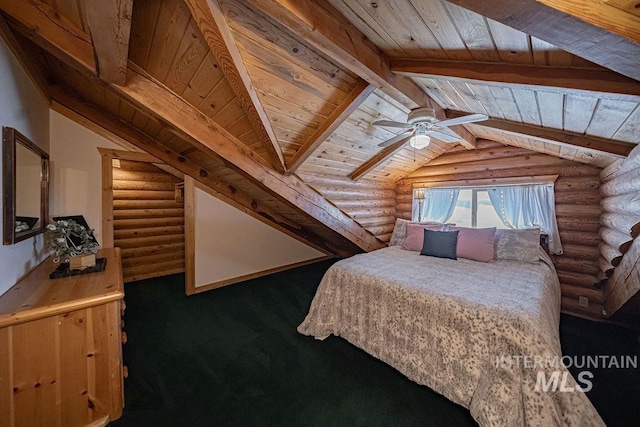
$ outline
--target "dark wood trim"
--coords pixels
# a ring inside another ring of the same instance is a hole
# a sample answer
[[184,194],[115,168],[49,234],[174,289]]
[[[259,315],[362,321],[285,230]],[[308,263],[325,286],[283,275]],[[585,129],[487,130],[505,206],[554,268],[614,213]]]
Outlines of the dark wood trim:
[[[2,145],[3,153],[2,171],[3,175],[3,245],[10,245],[22,241],[39,234],[43,233],[48,222],[49,202],[49,156],[46,152],[17,130],[10,127],[3,127],[3,141]],[[16,145],[19,143],[41,158],[40,197],[40,227],[23,232],[15,233],[16,202]]]
[[15,179],[15,147],[14,138],[9,136],[9,128],[3,128],[3,146],[2,150],[3,170],[3,245],[10,245],[14,243],[15,211],[15,194],[16,190]]

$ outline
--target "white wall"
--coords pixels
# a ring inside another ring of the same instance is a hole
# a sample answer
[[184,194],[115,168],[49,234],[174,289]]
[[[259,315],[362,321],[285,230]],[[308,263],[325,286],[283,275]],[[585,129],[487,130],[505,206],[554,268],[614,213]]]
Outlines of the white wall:
[[[41,95],[26,74],[4,41],[0,37],[0,125],[15,128],[43,149],[49,153],[49,107],[47,102]],[[12,245],[0,245],[0,294],[4,293],[23,276],[48,256],[48,251],[44,247],[44,241],[43,234]],[[0,173],[0,187],[2,184],[2,178]],[[2,207],[2,202],[0,198],[0,212]]]
[[195,241],[195,287],[203,286],[217,282],[321,257],[323,253],[267,225],[245,213],[196,188]]
[[95,230],[96,239],[102,245],[101,232],[102,223],[101,194],[102,190],[101,173],[101,157],[96,147],[112,148],[122,150],[123,148],[60,114],[52,110],[50,114],[51,136],[51,189],[50,209],[51,217],[71,215],[83,215],[87,221],[88,225]]

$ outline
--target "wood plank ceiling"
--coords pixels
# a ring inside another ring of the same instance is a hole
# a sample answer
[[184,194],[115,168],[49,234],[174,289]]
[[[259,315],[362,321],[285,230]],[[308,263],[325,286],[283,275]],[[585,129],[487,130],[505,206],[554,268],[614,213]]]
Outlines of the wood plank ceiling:
[[[367,250],[380,244],[373,236],[364,234],[328,201],[317,214],[303,211],[301,197],[265,185],[261,169],[292,175],[282,189],[302,188],[303,200],[319,203],[305,186],[318,182],[313,176],[326,176],[348,184],[351,178],[365,178],[369,184],[379,182],[382,190],[456,146],[434,139],[426,149],[415,150],[407,144],[396,150],[383,150],[377,145],[399,133],[392,129],[373,126],[371,122],[381,119],[404,121],[412,107],[429,104],[436,109],[440,119],[466,113],[484,113],[492,118],[491,126],[480,123],[455,130],[464,135],[464,147],[473,149],[475,138],[488,139],[600,167],[625,156],[640,139],[640,83],[560,49],[549,43],[444,0],[355,1],[351,0],[270,0],[134,0],[130,20],[124,6],[112,19],[130,21],[127,83],[118,85],[103,76],[82,49],[85,43],[98,45],[100,35],[87,18],[87,3],[79,0],[33,0],[19,6],[8,0],[0,0],[0,7],[28,61],[45,73],[51,98],[68,109],[86,109],[86,115],[104,115],[113,126],[121,126],[158,148],[167,147],[175,160],[216,187],[220,194],[292,233],[330,251],[343,254],[359,247]],[[259,165],[247,168],[228,156],[214,143],[199,141],[186,124],[167,116],[169,110],[183,112],[191,119],[244,146],[239,149]],[[165,101],[152,100],[141,90],[141,82],[169,94]],[[65,30],[73,42],[48,40],[56,30],[48,28],[49,20]],[[504,67],[490,72],[495,78],[464,72],[475,65]],[[373,225],[388,234],[388,224],[372,221]],[[528,75],[540,77],[526,86],[522,82]],[[168,112],[154,110],[164,101]]]
[[[607,87],[603,83],[597,92],[577,89],[477,81],[469,78],[460,78],[460,69],[466,66],[473,67],[487,63],[529,65],[528,72],[546,68],[555,71],[570,68],[569,76],[584,72],[596,75],[602,71],[601,67],[534,37],[446,1],[405,0],[390,2],[331,0],[332,4],[349,19],[391,59],[392,69],[410,76],[443,108],[470,113],[481,113],[499,119],[636,144],[640,139],[640,85],[630,79],[620,78],[631,95],[616,93],[606,93]],[[554,144],[494,129],[488,129],[480,124],[467,126],[476,136],[526,148],[601,167],[606,166],[615,160],[614,156]],[[503,68],[504,72],[517,74],[518,68]]]

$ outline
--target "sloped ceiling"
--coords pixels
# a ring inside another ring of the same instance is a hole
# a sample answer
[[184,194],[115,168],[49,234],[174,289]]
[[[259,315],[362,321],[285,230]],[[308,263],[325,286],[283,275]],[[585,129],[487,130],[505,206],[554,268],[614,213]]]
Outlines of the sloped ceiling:
[[[240,200],[246,208],[303,239],[315,241],[318,246],[338,254],[379,247],[382,243],[299,178],[313,174],[348,181],[362,179],[384,183],[395,182],[457,145],[434,140],[426,149],[416,150],[407,145],[383,150],[378,144],[398,134],[394,129],[373,126],[371,122],[381,119],[404,121],[411,108],[430,104],[441,119],[467,113],[489,114],[491,121],[455,128],[465,148],[472,150],[476,138],[487,139],[601,167],[625,156],[640,139],[640,82],[598,64],[597,49],[582,58],[529,34],[444,0],[355,1],[213,0],[135,0],[129,14],[126,1],[109,3],[75,0],[31,0],[27,3],[0,0],[0,7],[8,24],[3,33],[56,104],[84,116],[109,118],[100,125],[139,137],[138,147],[156,147],[153,152],[216,187],[223,197]],[[119,30],[117,40],[129,48],[121,72],[125,85],[116,84],[101,73],[100,62],[106,59],[97,47],[114,36],[93,24],[94,7]],[[640,54],[638,39],[616,44],[629,55]]]

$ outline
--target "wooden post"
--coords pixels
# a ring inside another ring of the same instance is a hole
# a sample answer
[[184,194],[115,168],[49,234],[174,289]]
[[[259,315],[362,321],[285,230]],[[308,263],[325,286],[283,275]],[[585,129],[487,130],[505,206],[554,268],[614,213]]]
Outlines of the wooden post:
[[102,170],[102,242],[101,246],[104,248],[113,248],[113,223],[114,219],[113,212],[113,156],[108,154],[101,154]]
[[184,207],[185,229],[185,291],[187,295],[192,295],[196,293],[195,274],[195,210],[196,206],[195,197],[195,184],[194,179],[189,176],[185,175],[184,184]]

